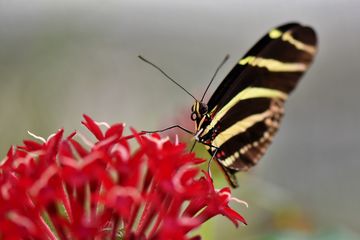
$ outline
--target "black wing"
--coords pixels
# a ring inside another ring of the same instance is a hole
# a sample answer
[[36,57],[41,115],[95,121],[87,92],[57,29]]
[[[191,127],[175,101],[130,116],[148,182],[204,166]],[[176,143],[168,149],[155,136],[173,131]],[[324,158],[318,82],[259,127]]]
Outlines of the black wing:
[[[297,83],[312,61],[316,52],[316,35],[313,29],[296,23],[291,23],[273,29],[264,36],[238,63],[226,77],[213,94],[208,103],[212,120],[210,124],[205,127],[200,137],[204,139],[211,140],[211,144],[219,148],[216,158],[234,187],[236,184],[233,174],[238,171],[245,170],[257,163],[266,150],[278,128],[283,112],[283,105],[289,93],[295,88]],[[214,154],[214,148],[208,151]]]

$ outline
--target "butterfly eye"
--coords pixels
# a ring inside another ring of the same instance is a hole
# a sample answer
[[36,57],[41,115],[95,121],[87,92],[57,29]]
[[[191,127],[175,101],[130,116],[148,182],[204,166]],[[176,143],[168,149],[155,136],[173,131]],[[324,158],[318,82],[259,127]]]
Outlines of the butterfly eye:
[[201,104],[200,107],[200,113],[201,115],[205,115],[208,111],[208,106],[205,104]]
[[191,115],[191,120],[195,121],[197,119],[197,115],[194,111]]

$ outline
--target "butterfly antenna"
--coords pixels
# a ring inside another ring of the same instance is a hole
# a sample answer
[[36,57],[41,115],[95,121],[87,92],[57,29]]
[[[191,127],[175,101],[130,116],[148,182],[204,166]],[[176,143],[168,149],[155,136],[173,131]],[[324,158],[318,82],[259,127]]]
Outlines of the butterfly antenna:
[[198,101],[192,94],[183,87],[167,74],[159,67],[157,66],[153,63],[146,59],[140,55],[138,57],[143,61],[149,64],[158,70],[167,78],[183,90],[189,95],[196,101]]
[[206,89],[202,97],[200,102],[202,102],[209,88],[216,76],[218,72],[225,63],[229,58],[230,57],[228,53],[223,60],[217,68],[213,76]]

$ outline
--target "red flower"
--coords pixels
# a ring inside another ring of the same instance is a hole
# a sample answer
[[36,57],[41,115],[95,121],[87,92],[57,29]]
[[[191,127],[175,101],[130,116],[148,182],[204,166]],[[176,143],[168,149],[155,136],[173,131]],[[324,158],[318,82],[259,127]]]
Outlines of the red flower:
[[[133,136],[123,136],[124,124],[109,125],[95,122],[89,116],[84,116],[84,124],[91,132],[97,140],[93,143],[82,135],[75,132],[64,138],[62,129],[46,140],[31,134],[44,143],[26,140],[23,146],[11,148],[0,166],[0,239],[161,239],[200,239],[200,236],[190,237],[189,231],[199,227],[202,223],[219,214],[226,216],[237,226],[239,222],[246,223],[242,217],[227,205],[232,200],[229,188],[215,190],[210,177],[206,172],[200,179],[197,165],[205,161],[195,157],[193,153],[185,153],[185,144],[175,144],[166,139],[161,139],[158,135],[144,136],[132,130]],[[129,143],[134,137],[141,147],[132,154]],[[75,136],[79,136],[85,144],[75,140]],[[101,126],[107,127],[106,131],[101,130]]]

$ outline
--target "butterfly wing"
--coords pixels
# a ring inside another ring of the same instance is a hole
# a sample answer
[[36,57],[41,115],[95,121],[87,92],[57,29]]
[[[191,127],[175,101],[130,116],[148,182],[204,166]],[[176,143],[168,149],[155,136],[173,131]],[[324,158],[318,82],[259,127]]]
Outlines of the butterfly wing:
[[[226,174],[229,181],[233,186],[237,185],[234,175],[237,171],[246,170],[257,163],[265,152],[277,130],[283,114],[284,104],[288,96],[296,86],[300,78],[308,68],[312,61],[316,52],[316,34],[312,28],[295,23],[291,23],[273,29],[264,36],[238,63],[230,72],[215,91],[208,103],[212,120],[206,127],[199,138],[210,141],[212,146],[219,147],[215,157]],[[210,154],[214,154],[215,148],[208,148]]]

